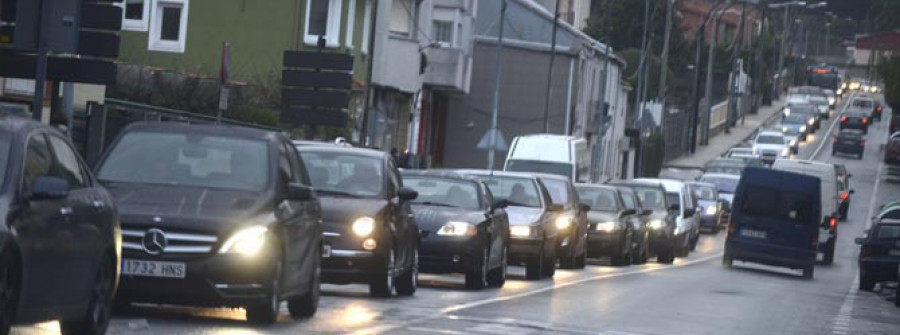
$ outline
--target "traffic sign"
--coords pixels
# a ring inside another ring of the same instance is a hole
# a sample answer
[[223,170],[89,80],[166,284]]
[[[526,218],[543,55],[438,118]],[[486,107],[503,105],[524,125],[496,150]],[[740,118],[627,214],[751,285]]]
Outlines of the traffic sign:
[[483,150],[488,150],[493,149],[502,151],[506,151],[508,148],[501,131],[498,129],[489,129],[483,136],[477,144],[477,148]]

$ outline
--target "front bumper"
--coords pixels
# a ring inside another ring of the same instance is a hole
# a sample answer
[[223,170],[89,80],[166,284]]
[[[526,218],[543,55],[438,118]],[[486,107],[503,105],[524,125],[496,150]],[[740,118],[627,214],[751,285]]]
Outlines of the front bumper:
[[481,241],[483,237],[478,236],[464,237],[432,235],[422,239],[419,249],[419,271],[425,273],[465,273],[480,261],[476,258],[481,256],[480,251],[485,250]]
[[211,307],[240,307],[264,299],[271,290],[271,284],[276,273],[278,261],[273,257],[268,257],[267,253],[252,257],[228,254],[212,254],[195,257],[156,257],[136,252],[125,252],[122,258],[148,261],[185,262],[185,275],[184,279],[147,277],[128,275],[121,275],[117,298],[124,301],[163,304],[172,304]]
[[616,255],[624,249],[623,244],[625,240],[624,231],[605,232],[595,231],[590,231],[588,234],[587,248],[589,257],[594,258]]
[[719,214],[717,213],[713,215],[704,214],[700,216],[700,228],[709,229],[714,229],[718,227],[719,223]]
[[509,263],[519,263],[525,261],[531,260],[540,255],[541,251],[545,246],[545,240],[542,238],[513,238],[510,240],[509,259]]
[[649,229],[648,242],[652,251],[656,254],[666,251],[670,251],[674,243],[675,238],[674,231],[670,229],[666,230],[657,230]]

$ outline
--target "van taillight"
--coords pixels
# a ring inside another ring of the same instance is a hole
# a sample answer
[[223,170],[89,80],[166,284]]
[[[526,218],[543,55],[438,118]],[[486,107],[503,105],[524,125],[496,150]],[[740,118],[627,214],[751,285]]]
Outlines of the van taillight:
[[883,108],[882,106],[877,106],[876,109],[878,112],[882,112]]
[[829,227],[835,227],[837,223],[837,219],[833,217],[829,219]]
[[846,123],[847,118],[846,116],[842,116],[840,120],[840,122],[844,123],[845,121]]
[[868,124],[868,118],[864,118],[866,117],[862,118],[862,123],[865,124],[863,125]]
[[847,191],[843,191],[840,195],[840,199],[843,201],[845,201],[849,199],[849,193]]
[[866,143],[866,141],[862,140],[864,141],[860,141],[860,145],[861,147],[865,147]]

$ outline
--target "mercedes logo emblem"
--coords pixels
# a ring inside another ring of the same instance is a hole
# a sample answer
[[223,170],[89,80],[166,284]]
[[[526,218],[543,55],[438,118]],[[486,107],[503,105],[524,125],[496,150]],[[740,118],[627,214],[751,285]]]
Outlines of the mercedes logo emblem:
[[144,235],[142,240],[142,244],[143,250],[147,253],[151,255],[157,255],[163,252],[167,245],[167,239],[164,232],[159,229],[154,228],[147,231]]

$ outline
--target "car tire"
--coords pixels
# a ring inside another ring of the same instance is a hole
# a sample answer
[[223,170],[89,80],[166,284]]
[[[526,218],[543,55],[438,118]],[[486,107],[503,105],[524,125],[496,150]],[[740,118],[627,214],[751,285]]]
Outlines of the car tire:
[[646,263],[648,258],[648,253],[649,253],[646,239],[644,239],[640,246],[640,252],[632,259],[634,260],[633,264],[641,265]]
[[488,262],[489,252],[488,247],[484,247],[473,263],[472,268],[468,269],[465,275],[465,289],[476,290],[484,289],[488,284]]
[[611,264],[614,266],[627,266],[631,265],[632,261],[632,255],[633,247],[631,247],[632,242],[627,239],[627,237],[622,240],[622,245],[628,245],[627,251],[620,247],[618,251],[611,256]]
[[810,266],[808,267],[803,269],[802,272],[802,277],[806,279],[813,279],[815,266]]
[[265,298],[260,301],[245,306],[247,322],[264,325],[268,324],[272,324],[276,322],[280,311],[280,300],[278,295],[279,291],[279,283],[278,279],[281,274],[280,268],[275,274]]
[[587,262],[587,251],[585,250],[576,260],[575,269],[582,269],[586,268]]
[[17,297],[19,290],[19,280],[18,267],[12,253],[8,251],[0,253],[0,284],[0,334],[8,334],[17,312]]
[[543,275],[547,278],[551,278],[555,277],[557,258],[556,248],[554,246],[549,256],[545,259],[544,264],[544,271]]
[[318,309],[320,294],[321,273],[320,266],[319,256],[318,253],[315,257],[315,269],[311,279],[309,291],[307,294],[294,298],[288,299],[287,304],[289,313],[292,319],[296,320],[309,318],[315,315]]
[[691,252],[695,250],[700,238],[699,231],[696,236],[692,238],[691,239],[689,243],[689,252]]
[[396,293],[400,296],[413,296],[417,290],[418,272],[418,248],[413,249],[413,261],[409,268],[398,278],[395,287]]
[[679,241],[675,251],[675,256],[679,258],[687,257],[689,254],[689,250],[690,238],[686,233],[683,238],[683,241]]
[[860,153],[858,156],[858,159],[862,160],[864,157],[864,153]]
[[831,238],[826,244],[825,248],[823,251],[823,259],[822,263],[825,265],[829,265],[833,264],[835,248],[835,242],[836,238]]
[[544,272],[545,261],[544,250],[545,248],[542,247],[538,255],[534,257],[529,261],[526,262],[526,279],[531,280],[537,280],[541,279]]
[[657,262],[663,264],[671,264],[674,262],[675,256],[675,248],[674,246],[666,248],[664,249],[667,249],[657,254]]
[[874,289],[876,282],[874,279],[860,275],[859,282],[859,290],[862,291],[871,291]]
[[92,283],[90,299],[86,314],[79,319],[73,320],[64,320],[59,324],[62,335],[102,335],[106,333],[111,317],[111,310],[116,278],[116,270],[115,257],[111,255],[105,255],[102,259],[98,267],[95,279]]
[[388,253],[387,263],[385,267],[385,273],[375,276],[369,278],[369,292],[372,297],[383,298],[391,297],[394,287],[394,280],[391,271],[394,267],[395,257],[393,249],[390,249]]
[[502,253],[502,258],[500,264],[500,266],[496,268],[489,271],[487,278],[487,283],[489,287],[498,288],[502,288],[506,282],[507,272],[508,251],[506,247],[504,247]]
[[733,265],[733,258],[727,253],[726,252],[723,256],[722,263],[723,266],[727,268],[731,268]]

